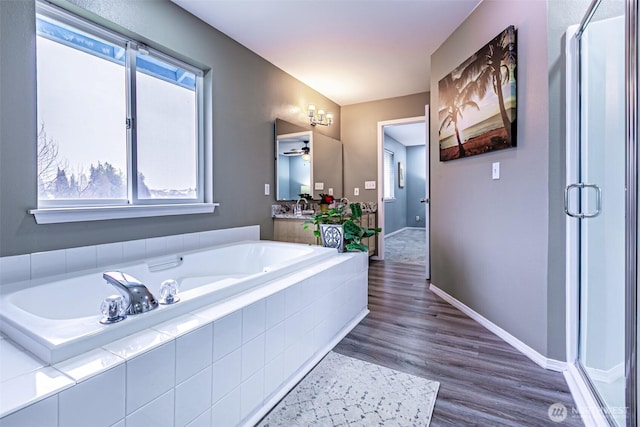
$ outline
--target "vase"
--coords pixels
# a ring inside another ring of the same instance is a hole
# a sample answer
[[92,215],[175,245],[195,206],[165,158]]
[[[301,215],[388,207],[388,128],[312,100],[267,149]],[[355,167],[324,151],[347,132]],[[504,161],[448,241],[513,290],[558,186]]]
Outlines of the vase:
[[340,252],[344,252],[344,230],[341,224],[320,224],[320,230],[321,242],[324,247],[336,248]]
[[326,213],[328,211],[329,205],[325,203],[320,203],[320,211],[324,213]]

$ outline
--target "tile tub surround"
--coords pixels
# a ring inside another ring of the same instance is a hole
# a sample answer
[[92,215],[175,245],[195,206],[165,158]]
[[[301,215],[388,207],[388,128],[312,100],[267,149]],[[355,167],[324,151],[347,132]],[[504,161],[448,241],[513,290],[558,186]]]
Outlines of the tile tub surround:
[[[14,373],[0,384],[0,423],[3,427],[17,425],[50,425],[54,426],[138,424],[142,420],[153,425],[253,425],[367,313],[367,258],[361,254],[345,254],[276,280],[269,286],[255,290],[238,299],[225,301],[170,321],[53,366],[47,366],[11,345],[10,340],[0,340],[4,370]],[[44,380],[48,388],[39,387]]]

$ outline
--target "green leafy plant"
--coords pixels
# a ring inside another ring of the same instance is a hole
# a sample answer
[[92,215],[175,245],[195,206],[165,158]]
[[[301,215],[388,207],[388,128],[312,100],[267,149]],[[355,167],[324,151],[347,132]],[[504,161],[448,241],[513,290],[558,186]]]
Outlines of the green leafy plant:
[[330,209],[326,212],[320,212],[314,215],[314,219],[305,222],[304,229],[308,229],[311,225],[315,225],[314,235],[319,238],[320,236],[320,224],[341,224],[344,230],[345,248],[348,251],[360,251],[364,252],[368,251],[368,246],[362,243],[362,239],[373,236],[377,232],[381,232],[381,228],[374,228],[364,227],[360,225],[360,220],[362,216],[362,209],[360,203],[351,203],[348,210],[345,206]]

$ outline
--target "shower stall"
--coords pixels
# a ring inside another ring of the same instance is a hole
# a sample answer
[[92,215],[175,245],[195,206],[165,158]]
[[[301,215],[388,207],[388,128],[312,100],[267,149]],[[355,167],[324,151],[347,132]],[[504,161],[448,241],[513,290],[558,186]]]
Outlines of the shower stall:
[[594,0],[580,24],[567,30],[567,185],[565,191],[565,212],[567,216],[567,259],[568,359],[570,367],[566,374],[580,413],[587,425],[635,426],[637,405],[636,302],[637,267],[637,81],[637,0]]

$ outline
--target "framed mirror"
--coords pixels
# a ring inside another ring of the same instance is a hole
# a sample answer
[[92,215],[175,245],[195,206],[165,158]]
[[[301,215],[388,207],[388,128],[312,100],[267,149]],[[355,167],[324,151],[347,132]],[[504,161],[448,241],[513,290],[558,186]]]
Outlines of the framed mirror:
[[[276,201],[298,200],[300,194],[308,194],[313,198],[318,199],[321,193],[332,193],[338,199],[343,197],[343,161],[342,142],[313,130],[278,119],[275,123]],[[300,163],[307,146],[310,160],[307,164]],[[304,144],[307,139],[309,144]]]
[[299,132],[279,135],[276,138],[276,197],[278,201],[291,200],[297,200],[301,194],[307,194],[312,197],[313,167],[312,157],[313,147],[313,135],[312,131]]

